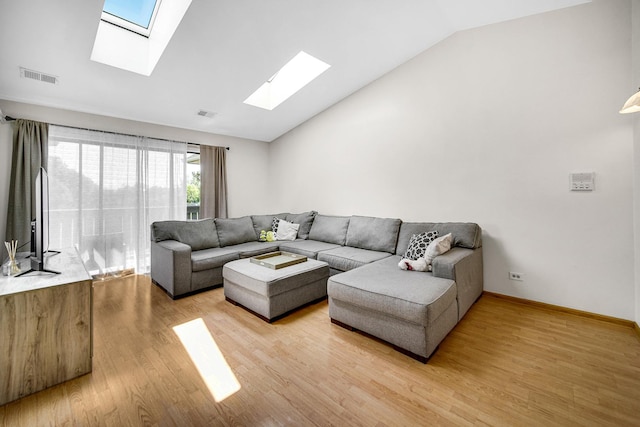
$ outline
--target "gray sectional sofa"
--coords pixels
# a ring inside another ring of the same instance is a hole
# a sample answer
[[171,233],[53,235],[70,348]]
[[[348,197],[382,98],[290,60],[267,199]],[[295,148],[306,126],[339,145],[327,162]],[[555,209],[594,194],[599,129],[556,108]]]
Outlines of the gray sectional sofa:
[[[151,279],[174,299],[223,285],[222,268],[226,262],[279,250],[301,254],[328,264],[331,274],[327,284],[330,317],[333,323],[351,329],[355,329],[386,341],[404,353],[425,362],[483,291],[483,270],[481,228],[474,223],[451,223],[403,222],[399,219],[358,216],[339,216],[321,215],[313,211],[299,214],[256,215],[230,219],[208,219],[197,221],[159,221],[151,225]],[[431,272],[404,271],[397,266],[409,244],[412,235],[435,230],[441,235],[451,233],[453,238],[452,249],[434,259]],[[296,241],[258,242],[261,230],[270,229],[274,216],[300,225]]]

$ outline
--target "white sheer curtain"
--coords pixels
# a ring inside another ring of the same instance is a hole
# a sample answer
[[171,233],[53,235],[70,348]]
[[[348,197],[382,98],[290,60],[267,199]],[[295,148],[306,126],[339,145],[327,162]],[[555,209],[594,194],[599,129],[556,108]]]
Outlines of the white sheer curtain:
[[187,147],[186,143],[51,125],[49,135],[50,249],[54,249],[76,246],[88,270],[95,275],[104,275],[133,269],[139,273],[148,273],[150,261],[150,224],[157,220],[186,219],[186,167]]

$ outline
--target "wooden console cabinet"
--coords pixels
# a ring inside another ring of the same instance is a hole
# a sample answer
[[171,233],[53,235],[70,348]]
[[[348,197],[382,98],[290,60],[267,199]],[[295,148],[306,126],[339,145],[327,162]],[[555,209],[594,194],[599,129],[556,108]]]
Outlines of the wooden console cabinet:
[[[92,367],[92,281],[75,249],[68,249],[59,254],[46,256],[45,268],[62,272],[58,274],[35,272],[19,277],[0,276],[0,405],[90,372]],[[29,259],[21,263],[23,270],[28,269]]]

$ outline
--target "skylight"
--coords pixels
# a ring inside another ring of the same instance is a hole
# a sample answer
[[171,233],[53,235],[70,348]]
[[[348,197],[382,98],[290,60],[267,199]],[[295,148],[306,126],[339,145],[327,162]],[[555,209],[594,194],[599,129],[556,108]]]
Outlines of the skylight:
[[301,51],[244,101],[244,103],[268,110],[272,110],[320,75],[330,67],[330,65],[302,51]]
[[[91,56],[91,60],[144,75],[150,76],[193,0],[105,0],[104,10],[98,28]],[[116,16],[111,13],[121,13],[125,19]],[[139,23],[149,26],[144,29]]]
[[101,19],[144,36],[149,37],[154,19],[157,13],[161,0],[105,0]]

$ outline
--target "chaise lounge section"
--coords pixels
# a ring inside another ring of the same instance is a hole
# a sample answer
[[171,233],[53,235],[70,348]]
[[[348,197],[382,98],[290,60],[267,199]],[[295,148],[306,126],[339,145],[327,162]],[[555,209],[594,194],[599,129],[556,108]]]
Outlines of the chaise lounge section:
[[[483,289],[483,273],[481,239],[481,230],[476,224],[456,223],[435,224],[431,223],[402,223],[395,255],[331,277],[328,282],[329,312],[332,322],[349,329],[356,329],[391,343],[399,350],[423,362],[427,361],[438,345],[455,326],[481,294]],[[406,250],[412,235],[436,230],[441,236],[450,233],[454,236],[453,249],[433,259],[433,272],[418,272],[398,269],[398,264]]]

